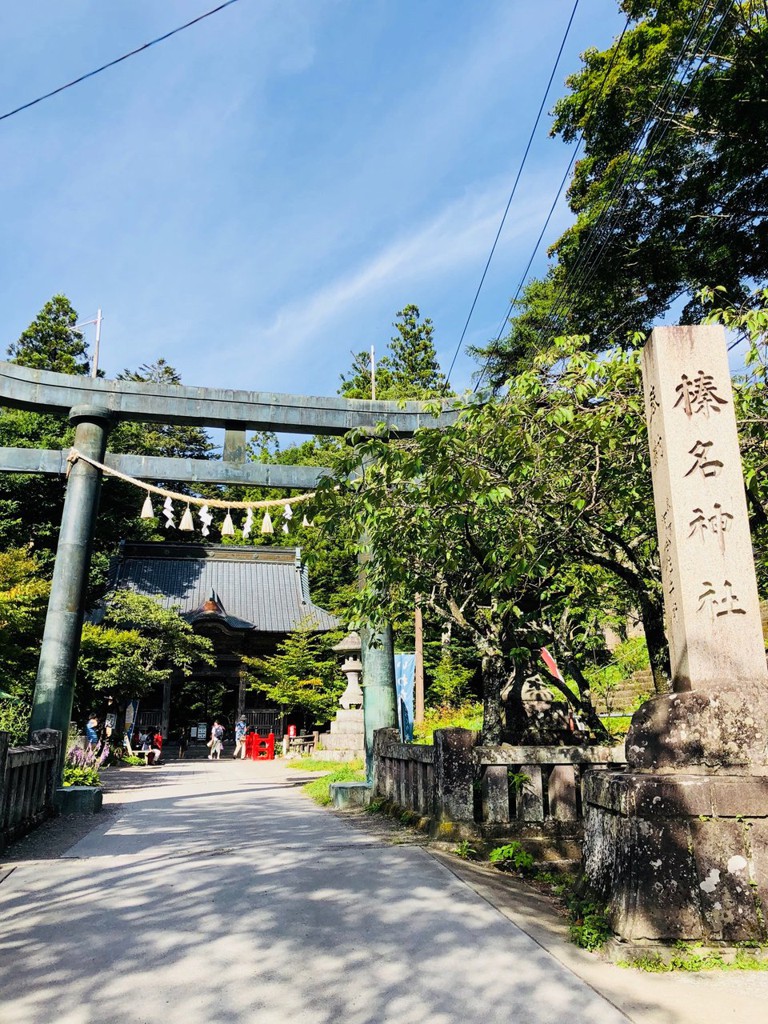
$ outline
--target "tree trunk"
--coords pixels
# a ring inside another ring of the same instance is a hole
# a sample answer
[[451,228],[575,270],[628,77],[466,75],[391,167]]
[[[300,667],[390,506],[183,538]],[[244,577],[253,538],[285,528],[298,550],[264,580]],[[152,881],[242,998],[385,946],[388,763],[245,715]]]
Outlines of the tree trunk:
[[482,739],[485,744],[499,744],[502,740],[501,692],[506,679],[505,663],[502,657],[486,655],[482,660],[483,704],[483,718]]
[[654,600],[647,595],[640,600],[640,610],[650,662],[655,692],[660,695],[671,691],[671,673],[668,646],[664,627],[663,604],[661,598]]
[[523,688],[526,680],[531,674],[531,667],[527,663],[523,665],[514,664],[511,674],[507,668],[505,674],[505,685],[502,697],[504,712],[505,726],[503,736],[504,741],[514,744],[520,744],[524,742],[529,723],[522,699]]
[[576,681],[579,688],[580,698],[572,698],[577,705],[579,712],[600,742],[607,742],[611,740],[610,734],[599,717],[593,703],[588,683],[580,669],[573,659],[567,659],[565,663],[569,671]]

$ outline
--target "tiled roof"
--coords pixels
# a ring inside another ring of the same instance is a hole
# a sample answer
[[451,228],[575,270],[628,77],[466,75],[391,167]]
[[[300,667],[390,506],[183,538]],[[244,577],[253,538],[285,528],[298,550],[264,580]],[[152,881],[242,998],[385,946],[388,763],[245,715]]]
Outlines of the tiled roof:
[[150,543],[125,543],[112,570],[112,587],[127,588],[144,595],[159,597],[165,607],[177,607],[184,617],[194,622],[210,616],[227,623],[231,628],[271,633],[287,633],[304,623],[314,630],[322,631],[338,628],[338,620],[310,601],[307,569],[301,564],[300,549],[290,548]]

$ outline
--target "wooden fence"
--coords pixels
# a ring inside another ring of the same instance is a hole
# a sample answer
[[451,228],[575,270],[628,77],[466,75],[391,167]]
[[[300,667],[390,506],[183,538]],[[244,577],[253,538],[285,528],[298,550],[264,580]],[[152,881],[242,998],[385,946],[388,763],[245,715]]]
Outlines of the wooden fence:
[[58,779],[61,736],[56,730],[42,730],[33,734],[31,745],[20,747],[9,747],[8,733],[0,733],[0,853],[11,842],[33,829],[42,821],[54,813],[54,796]]
[[435,730],[433,746],[399,743],[396,730],[379,730],[375,736],[373,795],[434,822],[470,822],[490,826],[514,823],[580,822],[582,818],[581,780],[585,771],[624,767],[624,747],[574,746],[509,746],[488,747],[477,745],[477,734],[465,729]]

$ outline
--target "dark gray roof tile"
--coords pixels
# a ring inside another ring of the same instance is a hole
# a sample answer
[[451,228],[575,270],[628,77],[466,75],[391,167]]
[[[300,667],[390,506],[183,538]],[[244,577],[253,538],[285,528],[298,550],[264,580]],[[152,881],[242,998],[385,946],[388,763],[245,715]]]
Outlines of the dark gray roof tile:
[[286,633],[300,626],[303,621],[318,632],[338,628],[338,619],[310,602],[307,569],[301,565],[299,549],[264,547],[240,547],[220,545],[173,545],[162,543],[124,544],[118,559],[113,578],[117,587],[125,587],[144,595],[159,597],[165,607],[178,607],[181,614],[190,619],[200,621],[202,607],[214,592],[226,615],[225,621],[233,628],[272,633]]

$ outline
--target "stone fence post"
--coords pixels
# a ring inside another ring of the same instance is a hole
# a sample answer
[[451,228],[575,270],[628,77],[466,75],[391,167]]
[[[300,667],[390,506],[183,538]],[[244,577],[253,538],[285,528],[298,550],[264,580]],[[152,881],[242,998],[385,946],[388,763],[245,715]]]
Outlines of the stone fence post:
[[437,729],[434,734],[434,817],[436,821],[462,822],[474,820],[474,765],[472,753],[477,740],[477,733],[467,729]]

